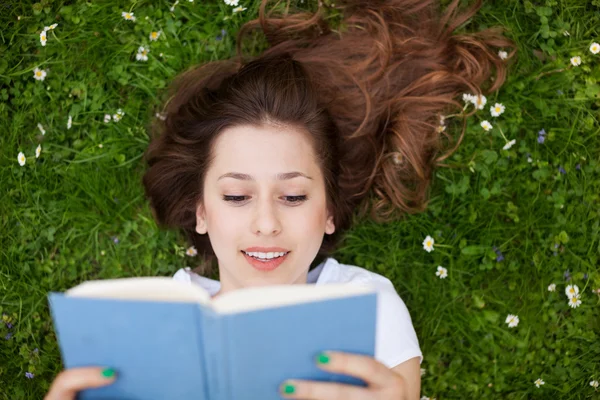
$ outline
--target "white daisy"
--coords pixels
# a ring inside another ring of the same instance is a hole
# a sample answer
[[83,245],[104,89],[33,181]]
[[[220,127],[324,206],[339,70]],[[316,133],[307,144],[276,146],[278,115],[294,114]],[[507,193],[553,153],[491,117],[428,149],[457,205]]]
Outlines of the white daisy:
[[170,7],[170,11],[173,12],[175,8],[175,7],[179,2],[179,0],[176,0],[174,4],[172,4],[174,5]]
[[600,51],[600,44],[599,44],[595,42],[590,46],[589,50],[594,54],[598,54]]
[[240,6],[238,7],[237,7],[232,10],[234,14],[235,13],[236,13],[246,10],[247,8]]
[[434,240],[431,236],[427,235],[423,242],[423,248],[428,252],[430,252],[434,250],[433,246],[434,244]]
[[571,298],[579,294],[579,289],[577,285],[568,285],[565,290],[565,293],[568,298]]
[[161,35],[161,31],[152,31],[149,35],[149,39],[152,41],[156,41],[160,36]]
[[563,33],[564,36],[570,36],[570,33],[566,30],[564,30]]
[[511,148],[516,142],[516,140],[514,139],[506,143],[504,147],[503,146],[503,150],[507,150]]
[[490,108],[491,115],[494,117],[498,117],[500,115],[505,111],[505,107],[504,105],[500,103],[496,103],[493,107]]
[[480,96],[474,96],[472,100],[472,102],[479,110],[483,109],[487,101],[486,97],[482,95],[478,95]]
[[492,125],[489,121],[485,120],[480,123],[480,124],[482,128],[486,131],[488,131],[492,129]]
[[124,115],[124,112],[120,109],[118,109],[115,115],[114,113],[112,117],[115,122],[116,122],[120,121]]
[[472,95],[467,93],[464,93],[462,96],[463,101],[466,103],[474,103],[475,98],[476,97]]
[[519,317],[516,315],[508,314],[508,315],[505,321],[508,325],[508,327],[512,328],[517,326],[519,322]]
[[138,49],[138,53],[136,55],[136,59],[139,61],[147,61],[148,59],[148,58],[147,54],[149,53],[149,49],[147,49],[142,46],[141,45]]
[[238,6],[239,0],[224,0],[224,1],[227,5],[234,6]]
[[546,384],[545,383],[541,378],[538,378],[534,383],[538,388],[542,385]]
[[528,157],[527,159],[528,163],[532,163],[532,161],[533,161],[531,157]]
[[445,116],[441,115],[439,116],[440,118],[440,125],[444,125],[445,123]]
[[40,41],[42,45],[42,46],[46,46],[47,39],[46,30],[45,30],[40,33]]
[[569,305],[570,307],[575,308],[579,306],[581,303],[580,296],[579,294],[577,295],[570,297],[569,301]]
[[99,148],[103,148],[103,144],[102,143],[98,145]]
[[436,128],[436,132],[441,133],[445,131],[446,130],[446,126],[444,125],[440,125]]
[[436,276],[438,276],[442,279],[446,278],[447,276],[447,269],[441,266],[438,266],[437,269]]
[[123,11],[122,13],[122,17],[127,20],[134,21],[136,20],[136,17],[135,17],[133,12],[127,12]]
[[581,63],[581,58],[579,56],[575,56],[570,59],[571,64],[574,66],[579,66]]
[[196,246],[191,246],[186,250],[186,254],[189,256],[193,256],[192,257],[197,255],[197,251],[195,247]]
[[24,166],[26,162],[26,158],[23,152],[19,152],[18,157],[18,161],[21,166]]
[[599,382],[597,380],[593,380],[591,381],[590,382],[590,386],[595,387],[593,388],[598,388],[599,386]]
[[48,28],[47,26],[48,30],[52,30],[56,28],[58,24],[56,23],[53,24],[49,26]]
[[41,145],[38,145],[36,149],[36,153],[35,154],[36,158],[38,158],[41,152]]
[[506,59],[508,55],[506,51],[499,51],[498,54],[501,59],[504,60]]
[[42,82],[45,78],[47,74],[45,70],[42,70],[36,67],[34,70],[34,78],[37,80],[41,80]]
[[548,291],[553,292],[557,291],[556,290],[556,284],[553,283],[548,286]]
[[430,400],[430,398],[426,396],[423,396],[419,399],[422,400]]
[[43,135],[45,135],[46,132],[44,128],[41,123],[38,123],[37,126],[38,128],[42,134]]
[[111,115],[109,114],[105,114],[104,119],[104,123],[107,123],[111,121]]
[[154,115],[158,118],[164,121],[165,119],[166,121],[166,115],[157,112],[157,113]]
[[69,115],[68,121],[67,124],[67,129],[70,129],[72,125],[72,116]]

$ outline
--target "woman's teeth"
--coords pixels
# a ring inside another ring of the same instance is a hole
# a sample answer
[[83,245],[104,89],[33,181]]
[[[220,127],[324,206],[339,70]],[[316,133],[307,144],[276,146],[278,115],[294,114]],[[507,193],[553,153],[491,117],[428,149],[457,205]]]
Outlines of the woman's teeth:
[[258,252],[248,252],[242,251],[246,254],[254,258],[258,259],[262,261],[269,260],[271,259],[280,257],[288,253],[286,252],[270,252],[266,253]]

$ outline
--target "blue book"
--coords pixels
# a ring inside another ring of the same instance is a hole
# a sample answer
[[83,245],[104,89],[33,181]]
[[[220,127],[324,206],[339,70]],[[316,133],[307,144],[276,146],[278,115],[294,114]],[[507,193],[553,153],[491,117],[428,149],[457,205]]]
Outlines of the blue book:
[[369,285],[343,284],[313,285],[282,285],[244,288],[212,298],[204,288],[163,277],[137,277],[109,280],[87,281],[63,293],[50,291],[48,299],[64,367],[101,366],[113,367],[117,373],[117,380],[108,386],[83,390],[78,395],[79,399],[151,400],[155,399],[204,400],[284,399],[277,390],[285,379],[308,379],[366,386],[365,382],[355,377],[324,371],[316,366],[315,357],[323,350],[334,350],[373,356],[375,348],[377,291]]

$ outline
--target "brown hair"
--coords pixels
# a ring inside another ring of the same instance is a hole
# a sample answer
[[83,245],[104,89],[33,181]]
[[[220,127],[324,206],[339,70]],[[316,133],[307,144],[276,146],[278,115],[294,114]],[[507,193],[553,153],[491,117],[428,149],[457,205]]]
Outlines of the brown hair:
[[[237,35],[237,57],[196,66],[176,77],[168,93],[164,121],[156,120],[153,126],[155,134],[145,155],[149,167],[142,180],[155,218],[161,227],[181,228],[206,262],[199,272],[208,274],[214,263],[214,255],[207,235],[199,235],[195,230],[195,210],[202,198],[205,174],[214,156],[212,149],[216,138],[223,129],[237,125],[281,124],[309,132],[325,181],[328,209],[334,214],[335,234],[325,236],[316,261],[334,252],[342,234],[350,227],[355,210],[362,216],[370,209],[375,222],[389,221],[398,215],[423,211],[427,205],[432,170],[456,150],[463,137],[466,124],[464,118],[460,135],[449,152],[438,157],[439,152],[453,141],[447,131],[438,130],[441,116],[455,110],[462,113],[462,105],[457,97],[466,92],[480,94],[497,90],[505,80],[506,66],[497,53],[499,48],[512,48],[509,58],[515,53],[514,45],[495,28],[475,33],[453,34],[482,6],[479,0],[463,14],[458,11],[459,0],[453,0],[442,15],[437,0],[335,0],[343,19],[338,30],[332,30],[322,16],[322,2],[314,14],[300,11],[274,17],[264,15],[267,0],[261,0],[258,19],[246,22]],[[245,62],[241,51],[244,34],[261,27],[270,47],[257,57]],[[495,75],[490,87],[488,81],[494,69]]]

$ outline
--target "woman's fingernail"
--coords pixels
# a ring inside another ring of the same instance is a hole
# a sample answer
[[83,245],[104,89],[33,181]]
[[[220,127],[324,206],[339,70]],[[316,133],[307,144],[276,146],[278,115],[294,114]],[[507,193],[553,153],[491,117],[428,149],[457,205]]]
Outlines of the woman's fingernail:
[[282,394],[287,394],[287,395],[295,393],[295,386],[290,382],[284,382],[284,384],[282,384],[280,389]]
[[115,375],[115,370],[111,368],[105,368],[102,372],[102,376],[105,378],[109,379],[114,377]]
[[317,358],[317,363],[323,365],[328,364],[330,361],[330,357],[327,353],[323,352],[319,354]]

